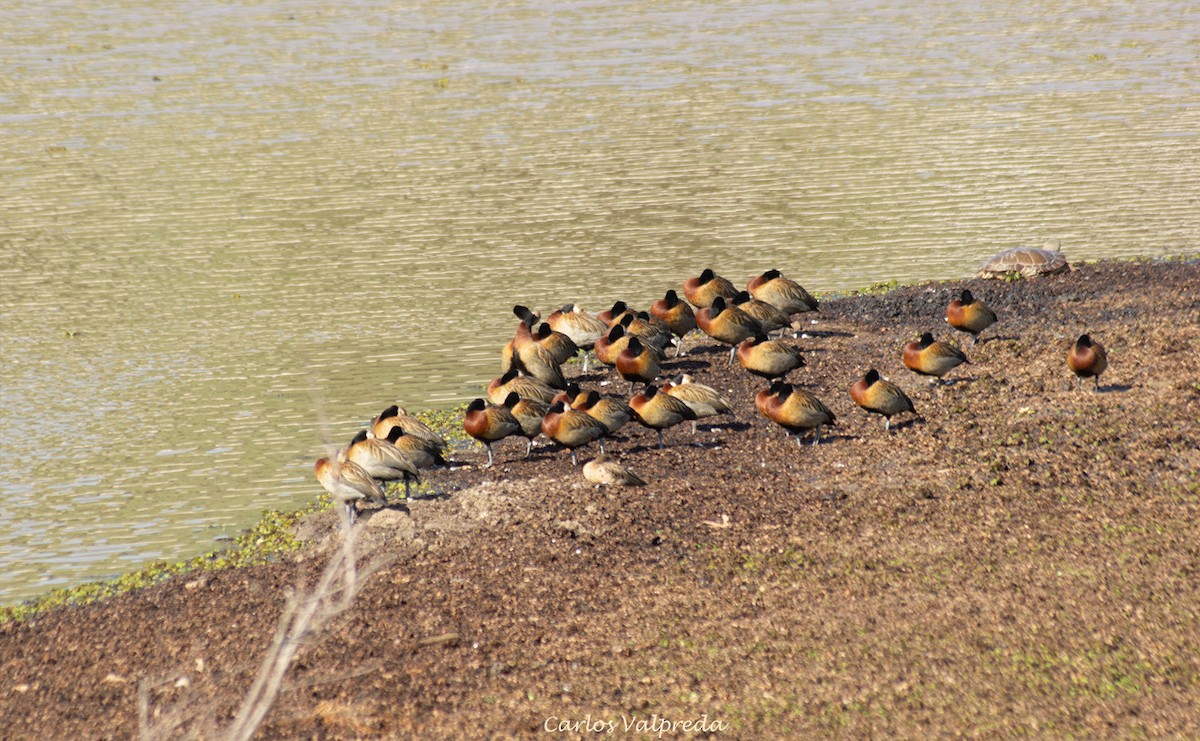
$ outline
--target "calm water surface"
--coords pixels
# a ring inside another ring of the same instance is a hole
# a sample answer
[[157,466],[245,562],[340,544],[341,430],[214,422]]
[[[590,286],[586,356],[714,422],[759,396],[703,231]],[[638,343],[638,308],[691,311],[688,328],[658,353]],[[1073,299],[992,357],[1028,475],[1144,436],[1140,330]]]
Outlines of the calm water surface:
[[319,491],[309,472],[325,432],[341,440],[389,402],[443,409],[471,397],[495,371],[515,301],[547,309],[572,300],[597,310],[618,297],[643,305],[707,265],[738,281],[775,266],[821,292],[885,281],[966,276],[997,249],[1059,238],[1072,259],[1195,252],[1200,241],[1200,11],[1185,2],[682,2],[373,2],[79,2],[0,4],[0,603],[125,570],[149,560],[186,558],[256,520],[259,510],[304,504]]

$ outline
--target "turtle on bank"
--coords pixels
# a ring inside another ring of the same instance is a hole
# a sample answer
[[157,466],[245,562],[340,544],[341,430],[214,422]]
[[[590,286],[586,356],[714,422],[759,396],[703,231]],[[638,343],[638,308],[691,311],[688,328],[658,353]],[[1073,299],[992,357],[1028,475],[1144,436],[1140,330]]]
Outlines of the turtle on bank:
[[1065,257],[1059,250],[1059,240],[1052,240],[1045,243],[1044,248],[1014,248],[1003,251],[993,256],[981,266],[975,278],[988,278],[1003,279],[1014,273],[1018,273],[1027,278],[1064,272],[1070,269]]

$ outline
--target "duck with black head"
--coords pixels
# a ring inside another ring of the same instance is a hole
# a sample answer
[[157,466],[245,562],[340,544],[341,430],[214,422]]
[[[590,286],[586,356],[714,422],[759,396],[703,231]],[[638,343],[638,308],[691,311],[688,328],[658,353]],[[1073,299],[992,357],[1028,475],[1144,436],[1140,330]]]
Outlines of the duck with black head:
[[509,394],[503,405],[490,405],[482,398],[475,399],[468,405],[463,424],[464,430],[472,437],[485,445],[487,451],[488,461],[484,468],[491,468],[494,464],[492,444],[511,435],[521,434],[522,428],[520,421],[512,414],[512,409],[521,399],[515,392]]
[[932,384],[939,385],[944,382],[941,378],[958,366],[970,362],[963,352],[956,347],[940,341],[935,341],[931,333],[925,331],[919,341],[907,343],[902,350],[902,360],[905,366],[916,373],[932,377]]
[[997,321],[997,316],[983,301],[974,296],[970,290],[963,289],[959,297],[950,302],[946,310],[946,322],[956,330],[972,335],[972,346],[978,342],[978,335]]
[[682,287],[685,298],[694,306],[698,308],[705,308],[710,307],[716,298],[721,297],[728,301],[737,295],[737,290],[729,280],[718,275],[710,268],[705,268],[699,276],[686,279]]
[[1068,353],[1067,359],[1068,367],[1075,375],[1078,388],[1082,388],[1082,380],[1089,377],[1094,379],[1094,391],[1099,391],[1099,379],[1101,375],[1107,368],[1107,356],[1105,348],[1100,343],[1093,340],[1089,334],[1083,334],[1077,340]]
[[892,416],[906,412],[915,413],[915,409],[911,400],[899,386],[881,377],[877,370],[873,368],[868,370],[864,377],[850,385],[849,393],[853,401],[860,407],[869,412],[885,416],[885,430],[890,430],[890,420]]

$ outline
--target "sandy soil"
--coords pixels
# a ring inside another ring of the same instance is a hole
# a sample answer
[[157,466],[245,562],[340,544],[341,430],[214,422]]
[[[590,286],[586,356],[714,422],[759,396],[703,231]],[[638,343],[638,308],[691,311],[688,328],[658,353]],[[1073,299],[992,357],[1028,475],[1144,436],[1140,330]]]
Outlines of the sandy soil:
[[[686,356],[667,364],[725,392],[739,412],[692,436],[685,426],[670,430],[663,450],[646,429],[629,428],[608,448],[650,483],[642,489],[600,489],[586,482],[564,452],[546,445],[522,461],[523,440],[501,442],[496,468],[481,471],[482,447],[458,451],[455,468],[428,473],[433,496],[362,516],[359,548],[364,563],[386,558],[348,612],[302,650],[260,735],[270,737],[678,736],[690,732],[730,738],[806,735],[1200,735],[1200,265],[1194,262],[1091,264],[1066,275],[1012,283],[977,281],[925,285],[827,302],[799,344],[810,365],[792,375],[838,414],[838,425],[821,445],[800,447],[756,414],[751,398],[765,384],[726,364],[727,352],[693,337]],[[130,737],[137,734],[139,685],[151,724],[184,717],[183,730],[210,737],[235,712],[271,639],[288,589],[316,578],[339,537],[332,512],[304,523],[312,546],[277,564],[185,577],[89,606],[55,610],[27,622],[0,626],[0,736],[8,738]],[[1002,317],[948,386],[934,389],[899,363],[900,347],[925,329],[950,338],[941,316],[951,293],[967,285]],[[846,387],[872,365],[909,391],[921,415],[889,432],[850,401]],[[1078,391],[1065,363],[1067,348],[1085,330],[1109,349],[1101,393]]]

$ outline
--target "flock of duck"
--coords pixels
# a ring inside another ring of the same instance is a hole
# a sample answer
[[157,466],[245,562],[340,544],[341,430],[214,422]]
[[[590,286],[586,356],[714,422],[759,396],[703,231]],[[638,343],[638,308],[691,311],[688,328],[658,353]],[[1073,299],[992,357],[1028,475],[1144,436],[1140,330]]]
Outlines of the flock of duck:
[[[736,360],[745,371],[770,383],[754,396],[758,412],[801,442],[808,431],[817,444],[823,427],[835,424],[835,414],[813,394],[786,381],[788,374],[806,365],[799,349],[785,339],[800,314],[819,310],[819,303],[801,285],[772,269],[752,279],[743,292],[709,268],[682,284],[683,299],[672,289],[645,311],[636,311],[621,301],[595,316],[570,303],[544,319],[524,305],[512,308],[519,321],[514,336],[501,350],[502,375],[487,384],[486,397],[471,401],[463,418],[463,430],[486,447],[488,468],[494,464],[493,444],[511,436],[525,437],[527,458],[539,434],[568,450],[573,465],[579,465],[575,450],[596,442],[601,454],[583,466],[585,478],[598,484],[637,485],[645,483],[636,473],[604,454],[605,440],[633,421],[657,432],[659,448],[664,446],[664,430],[691,421],[693,433],[699,419],[732,413],[733,408],[719,392],[686,374],[674,376],[657,387],[670,346],[678,357],[685,337],[696,330],[730,348],[729,364]],[[316,460],[315,475],[334,501],[344,504],[352,523],[359,501],[386,504],[384,484],[403,481],[407,493],[422,469],[445,464],[446,440],[399,406],[390,406],[334,456]],[[892,416],[917,412],[906,392],[872,368],[849,387],[849,396],[862,410],[883,416],[885,430],[890,430]],[[903,365],[940,385],[951,370],[969,361],[963,351],[926,333],[902,348]],[[584,374],[592,355],[630,385],[628,400],[585,389],[565,378],[561,366],[582,351]],[[945,308],[948,325],[971,336],[973,347],[981,333],[997,321],[996,314],[966,289]],[[1084,333],[1068,352],[1067,364],[1077,379],[1094,378],[1097,390],[1107,362],[1104,348]]]

